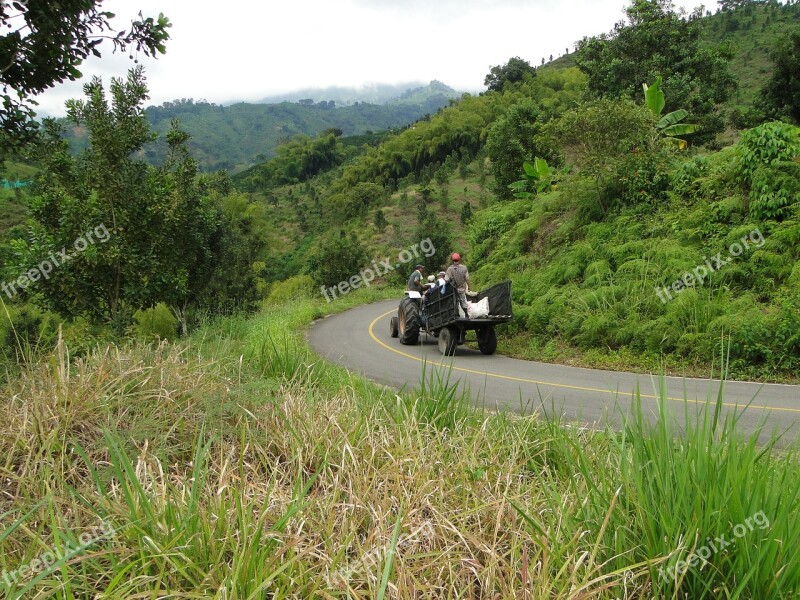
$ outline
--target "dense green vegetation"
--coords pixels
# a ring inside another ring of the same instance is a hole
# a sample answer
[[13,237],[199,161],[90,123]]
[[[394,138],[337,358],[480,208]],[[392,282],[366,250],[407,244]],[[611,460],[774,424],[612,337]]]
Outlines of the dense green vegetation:
[[738,86],[727,105],[746,113],[758,96],[760,91],[773,74],[774,64],[769,56],[785,36],[798,26],[797,5],[793,2],[755,2],[745,1],[739,8],[722,10],[702,21],[704,25],[701,39],[707,44],[730,44],[734,53],[730,65],[730,70],[736,78]]
[[[519,57],[491,69],[488,93],[464,97],[400,130],[349,136],[341,128],[329,127],[313,137],[296,135],[278,147],[275,157],[233,177],[198,175],[183,122],[161,137],[162,148],[171,148],[160,167],[147,166],[144,160],[158,150],[149,129],[137,130],[136,159],[91,150],[74,163],[52,136],[38,165],[48,173],[35,188],[15,191],[5,213],[2,274],[8,282],[110,216],[82,204],[116,196],[144,229],[119,224],[114,244],[94,246],[55,276],[6,300],[24,338],[49,343],[63,319],[78,348],[87,348],[106,327],[130,332],[143,322],[132,316],[162,304],[170,306],[184,330],[191,327],[192,313],[249,306],[288,279],[330,285],[349,268],[347,258],[379,259],[430,236],[438,245],[430,270],[439,269],[452,248],[461,249],[480,284],[511,276],[518,305],[516,320],[501,339],[501,349],[522,356],[649,369],[658,364],[702,374],[724,343],[730,343],[733,375],[781,380],[796,377],[796,264],[797,180],[795,130],[770,124],[752,130],[736,145],[719,150],[708,129],[682,137],[691,145],[682,151],[664,144],[666,112],[679,107],[680,122],[696,123],[694,95],[716,84],[727,90],[727,77],[706,83],[702,66],[726,58],[698,43],[698,32],[717,31],[720,22],[746,16],[770,35],[796,18],[797,7],[754,2],[704,18],[677,19],[665,3],[638,1],[613,35],[581,42],[571,68],[552,64],[534,71]],[[597,59],[627,40],[623,62],[665,45],[670,35],[686,40],[670,69],[671,79],[683,81],[681,89],[662,79],[666,102],[646,109],[642,83],[656,91],[658,62],[642,63],[619,90],[602,88],[608,61]],[[694,285],[680,286],[665,303],[658,292],[755,229],[765,240]],[[115,164],[129,173],[130,189],[111,190],[97,174]],[[192,110],[203,116],[222,108],[188,102],[160,108],[161,120]],[[547,179],[515,191],[526,163],[545,166]],[[98,149],[109,133],[94,134],[86,121],[74,121]],[[347,111],[321,104],[290,106],[320,115]],[[14,330],[3,328],[4,355],[16,356]],[[748,120],[764,120],[766,104],[762,100],[747,108]],[[23,210],[27,197],[35,224],[25,227]],[[728,32],[756,36],[761,29],[741,26]],[[327,257],[342,255],[341,264],[321,271]],[[387,279],[400,284],[408,274],[392,271]],[[109,265],[117,276],[99,275],[98,265]],[[122,201],[125,193],[143,206]],[[673,92],[689,104],[678,107]],[[175,259],[188,251],[192,261]],[[140,113],[151,120],[154,108]],[[147,92],[132,104],[143,105]]]
[[729,46],[712,47],[701,45],[700,38],[702,29],[700,8],[686,19],[672,9],[672,4],[667,0],[654,1],[634,1],[626,10],[626,20],[617,24],[611,33],[583,40],[577,45],[576,64],[588,75],[588,93],[598,97],[637,97],[643,82],[651,82],[661,75],[665,81],[664,90],[667,95],[667,111],[686,108],[701,125],[702,141],[709,141],[724,128],[724,119],[720,112],[720,105],[728,99],[736,86],[735,79],[728,69],[728,62],[732,55]]
[[119,29],[112,21],[115,15],[103,10],[99,0],[37,4],[29,5],[27,0],[0,4],[0,24],[3,32],[0,36],[0,82],[2,89],[0,112],[0,160],[6,160],[10,151],[19,150],[32,140],[37,127],[33,107],[37,104],[34,97],[58,83],[68,80],[73,81],[82,76],[79,67],[89,55],[100,57],[102,44],[110,42],[114,50],[142,52],[147,57],[165,53],[165,41],[169,39],[170,22],[162,13],[156,18],[139,15],[139,19],[131,22],[129,29]]
[[[34,187],[15,190],[3,222],[0,270],[4,319],[0,323],[0,347],[6,372],[27,350],[47,350],[59,336],[66,335],[74,352],[81,353],[100,340],[139,333],[148,338],[153,332],[153,316],[172,310],[171,328],[160,318],[160,337],[173,338],[188,331],[191,321],[210,311],[252,308],[258,297],[266,232],[249,230],[248,200],[233,190],[226,174],[200,175],[186,145],[188,136],[174,124],[165,137],[170,151],[164,164],[156,167],[138,158],[143,146],[154,139],[142,107],[148,92],[142,68],[131,69],[126,80],[114,79],[110,86],[110,100],[97,77],[86,88],[86,100],[68,102],[68,119],[85,128],[92,145],[74,157],[58,123],[47,119],[27,156],[39,169]],[[32,173],[31,167],[8,165],[6,173]]]

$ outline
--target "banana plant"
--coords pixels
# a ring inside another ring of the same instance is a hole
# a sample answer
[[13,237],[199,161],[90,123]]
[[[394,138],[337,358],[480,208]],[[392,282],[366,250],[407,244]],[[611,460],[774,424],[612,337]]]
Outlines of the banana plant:
[[523,162],[524,175],[524,179],[518,181],[513,183],[508,186],[514,193],[515,198],[525,199],[548,190],[555,182],[558,178],[558,172],[550,168],[545,159],[536,157],[533,163]]
[[662,77],[658,76],[655,82],[650,86],[643,82],[643,86],[646,106],[658,119],[656,126],[666,143],[680,149],[687,148],[688,142],[678,136],[688,135],[697,131],[699,126],[680,122],[688,116],[688,111],[684,109],[679,109],[662,116],[665,103],[665,94],[661,89]]

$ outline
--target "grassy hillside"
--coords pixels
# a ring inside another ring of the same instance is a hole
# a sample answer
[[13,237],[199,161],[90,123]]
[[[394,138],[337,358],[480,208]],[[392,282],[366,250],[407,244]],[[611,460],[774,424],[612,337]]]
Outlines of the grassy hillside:
[[769,59],[769,53],[780,37],[789,31],[800,27],[800,8],[797,4],[770,2],[763,3],[748,3],[743,8],[732,11],[721,11],[707,18],[705,22],[705,38],[708,44],[730,43],[735,51],[730,70],[738,77],[739,85],[737,93],[729,103],[732,107],[747,108],[756,98],[759,90],[769,78],[772,68],[772,64]]

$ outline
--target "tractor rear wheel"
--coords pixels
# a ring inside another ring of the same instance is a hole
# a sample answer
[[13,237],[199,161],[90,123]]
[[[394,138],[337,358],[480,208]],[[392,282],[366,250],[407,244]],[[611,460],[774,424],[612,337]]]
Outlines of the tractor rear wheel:
[[399,307],[398,321],[400,342],[405,345],[417,345],[419,338],[419,331],[420,327],[419,320],[419,307],[417,303],[410,299],[403,299]]

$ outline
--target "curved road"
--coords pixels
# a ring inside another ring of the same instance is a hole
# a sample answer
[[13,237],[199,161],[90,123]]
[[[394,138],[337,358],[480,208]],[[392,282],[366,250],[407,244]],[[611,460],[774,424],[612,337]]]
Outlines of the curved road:
[[[455,356],[446,358],[439,353],[437,339],[421,334],[421,343],[416,346],[405,346],[389,335],[389,317],[396,314],[398,301],[392,300],[359,307],[315,322],[308,332],[309,343],[321,356],[369,378],[396,388],[413,388],[419,385],[424,364],[452,366],[451,380],[469,388],[475,402],[488,408],[528,413],[535,411],[561,414],[567,419],[593,424],[603,420],[619,424],[621,412],[629,413],[633,392],[639,384],[644,411],[655,414],[661,379],[658,375],[646,375],[571,367],[514,359],[498,355],[485,356],[475,349],[459,346]],[[765,425],[761,440],[767,439],[772,431],[786,432],[784,443],[797,437],[800,430],[800,386],[743,382],[724,382],[724,410],[728,415],[750,403],[750,408],[741,416],[740,423],[744,431],[753,431],[762,421]],[[690,416],[707,402],[715,401],[721,384],[717,380],[668,377],[664,379],[670,411],[682,426],[688,410]]]

